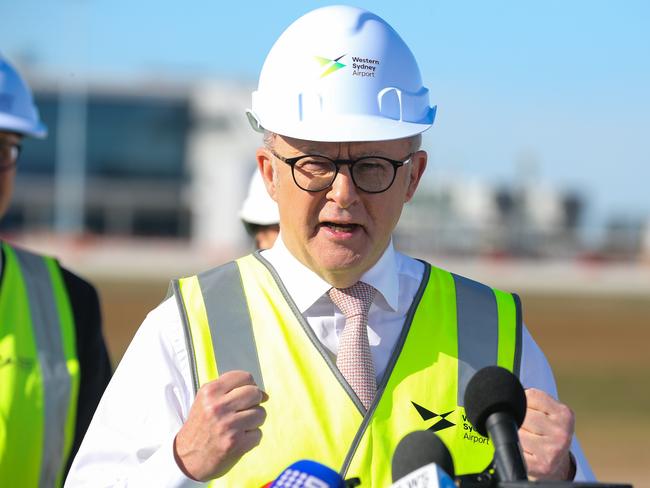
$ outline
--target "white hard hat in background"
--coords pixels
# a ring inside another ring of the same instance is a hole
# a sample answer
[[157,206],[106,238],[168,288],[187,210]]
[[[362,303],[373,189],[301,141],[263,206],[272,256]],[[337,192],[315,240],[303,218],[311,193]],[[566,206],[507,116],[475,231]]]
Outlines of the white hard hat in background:
[[260,225],[271,225],[279,223],[279,214],[276,202],[269,196],[260,172],[256,170],[252,177],[249,186],[248,194],[239,213],[239,217],[245,222]]
[[359,8],[347,6],[330,6],[311,11],[297,20],[286,29],[273,46],[266,59],[260,74],[258,88],[252,95],[252,109],[246,112],[255,130],[264,130],[299,139],[330,142],[388,140],[408,137],[426,131],[433,124],[436,108],[429,105],[429,90],[423,86],[418,65],[409,48],[391,26],[375,14]]
[[44,139],[47,134],[47,128],[40,120],[38,110],[34,104],[31,91],[17,71],[0,55],[0,130],[9,131]]

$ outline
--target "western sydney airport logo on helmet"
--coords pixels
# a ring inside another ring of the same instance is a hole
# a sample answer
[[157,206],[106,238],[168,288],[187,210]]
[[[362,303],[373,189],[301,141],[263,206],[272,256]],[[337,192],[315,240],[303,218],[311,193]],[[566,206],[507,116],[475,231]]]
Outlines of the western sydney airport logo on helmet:
[[[380,61],[372,58],[364,58],[352,56],[352,76],[369,77],[374,77]],[[313,56],[323,69],[320,78],[323,78],[347,66],[339,61],[347,55],[345,54],[335,59],[331,59],[319,56]]]

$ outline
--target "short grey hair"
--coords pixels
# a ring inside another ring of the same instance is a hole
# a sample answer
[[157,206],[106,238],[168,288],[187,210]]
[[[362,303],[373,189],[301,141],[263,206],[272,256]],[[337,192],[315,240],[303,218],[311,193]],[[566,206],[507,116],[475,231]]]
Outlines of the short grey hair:
[[276,135],[276,134],[268,130],[264,129],[263,136],[263,145],[268,149],[272,149],[274,139]]
[[409,138],[410,146],[410,151],[413,153],[418,151],[421,149],[422,141],[422,135],[419,133]]

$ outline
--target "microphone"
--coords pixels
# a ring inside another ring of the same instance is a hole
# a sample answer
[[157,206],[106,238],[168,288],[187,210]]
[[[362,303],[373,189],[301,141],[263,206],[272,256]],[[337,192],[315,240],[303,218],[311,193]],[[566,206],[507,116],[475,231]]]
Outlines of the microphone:
[[409,432],[397,445],[392,460],[392,488],[456,488],[452,478],[455,474],[453,460],[449,451],[437,435],[429,430]]
[[468,418],[479,433],[484,436],[488,435],[494,445],[495,453],[494,457],[496,474],[500,480],[505,482],[523,480],[528,480],[527,472],[519,443],[518,430],[524,420],[527,403],[523,387],[517,378],[506,369],[496,366],[489,366],[478,371],[468,383],[464,397],[465,409]]
[[274,481],[263,486],[263,488],[345,488],[346,485],[341,477],[337,472],[326,466],[317,462],[308,460],[300,460],[285,468]]

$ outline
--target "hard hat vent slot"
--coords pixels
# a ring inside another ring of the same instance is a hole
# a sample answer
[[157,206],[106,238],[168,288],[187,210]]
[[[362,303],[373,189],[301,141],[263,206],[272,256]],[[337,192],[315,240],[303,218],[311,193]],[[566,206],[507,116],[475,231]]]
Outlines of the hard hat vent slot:
[[396,120],[403,120],[402,107],[402,94],[400,90],[393,87],[385,88],[378,93],[378,100],[379,110],[382,116]]
[[356,25],[354,27],[354,32],[360,32],[364,27],[364,23],[371,21],[379,21],[385,23],[382,19],[379,18],[374,14],[370,12],[362,12],[357,19]]
[[298,120],[303,121],[312,118],[317,118],[323,111],[323,98],[319,94],[311,93],[299,93],[297,101]]

